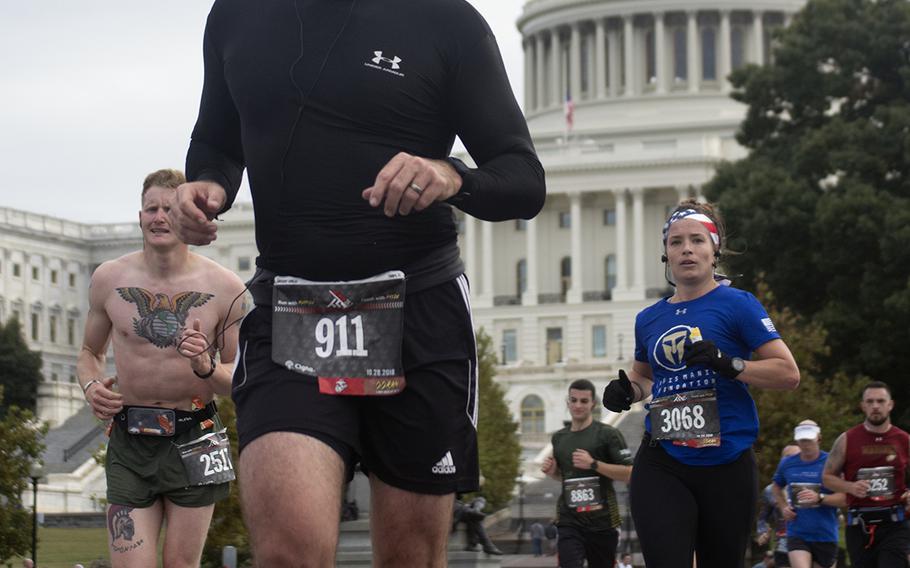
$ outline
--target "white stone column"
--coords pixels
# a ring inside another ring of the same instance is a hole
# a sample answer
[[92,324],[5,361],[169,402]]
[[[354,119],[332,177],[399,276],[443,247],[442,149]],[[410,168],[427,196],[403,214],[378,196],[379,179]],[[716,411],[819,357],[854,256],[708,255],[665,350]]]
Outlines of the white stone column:
[[571,284],[567,294],[567,303],[581,303],[583,298],[583,267],[582,244],[582,195],[579,193],[570,194],[571,238]]
[[785,28],[789,28],[792,23],[792,22],[794,15],[792,12],[784,12],[783,15],[783,23]]
[[642,188],[634,188],[630,190],[633,198],[633,276],[632,289],[636,292],[640,293],[643,299],[645,290],[645,273],[644,268],[645,260],[644,241],[645,243],[644,224],[644,198],[645,190]]
[[687,72],[688,92],[694,93],[699,91],[701,79],[701,74],[699,53],[698,28],[697,11],[689,11],[687,14]]
[[477,301],[478,307],[491,307],[493,304],[494,292],[494,266],[493,223],[482,220],[482,256],[481,291]]
[[617,271],[616,280],[616,285],[614,289],[614,300],[617,293],[624,293],[628,290],[627,244],[626,233],[627,229],[626,208],[626,189],[614,190],[616,222],[615,226],[616,234],[616,267]]
[[620,52],[619,33],[615,29],[607,32],[608,43],[609,73],[609,97],[614,98],[619,97],[620,89]]
[[535,51],[535,61],[536,67],[535,76],[536,82],[535,89],[536,91],[535,106],[537,110],[541,110],[547,107],[546,94],[545,61],[545,44],[543,34],[535,34],[534,41],[536,46]]
[[624,59],[625,65],[625,96],[632,96],[636,94],[637,90],[635,83],[635,76],[636,76],[634,64],[635,59],[634,40],[634,15],[625,15],[623,18]]
[[479,275],[477,269],[477,222],[475,218],[468,214],[464,214],[464,238],[465,247],[464,254],[466,275],[471,283],[471,291],[472,301],[479,295],[480,289],[480,284]]
[[656,90],[657,94],[663,94],[667,92],[668,68],[666,54],[666,37],[664,17],[664,12],[657,12],[653,14],[654,22],[655,56]]
[[718,79],[720,83],[722,91],[727,92],[731,89],[728,77],[732,71],[732,54],[731,31],[731,12],[723,9],[720,13],[720,40],[719,75]]
[[526,228],[526,275],[527,285],[521,299],[522,305],[537,305],[539,290],[537,232],[537,218],[527,221]]
[[604,99],[606,95],[606,42],[606,31],[605,29],[606,21],[602,18],[595,21],[595,33],[594,60],[595,71],[593,74],[595,85],[593,90],[594,96],[598,99]]
[[569,91],[574,102],[576,103],[582,99],[581,84],[581,35],[580,24],[576,22],[571,26],[570,43],[570,60]]
[[534,88],[533,65],[536,50],[533,38],[529,38],[523,42],[524,56],[524,101],[525,99],[524,109],[526,114],[531,112],[535,109],[536,105]]
[[759,11],[755,11],[753,14],[753,62],[758,65],[764,65],[764,55],[765,51],[764,46],[764,31],[763,12]]
[[561,51],[561,42],[558,28],[551,29],[551,59],[552,75],[550,78],[552,93],[551,106],[556,107],[561,106],[566,94],[561,91],[562,62]]
[[523,316],[521,321],[520,342],[521,346],[519,356],[520,360],[532,364],[542,364],[545,360],[544,352],[539,345],[539,339],[538,320],[537,316],[528,314]]

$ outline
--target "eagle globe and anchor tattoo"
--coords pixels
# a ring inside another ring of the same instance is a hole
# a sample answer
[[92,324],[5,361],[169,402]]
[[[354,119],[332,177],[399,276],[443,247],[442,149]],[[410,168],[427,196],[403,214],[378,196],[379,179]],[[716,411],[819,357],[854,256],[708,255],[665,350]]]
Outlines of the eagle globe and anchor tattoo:
[[134,332],[139,336],[146,339],[158,348],[177,346],[179,338],[185,326],[189,310],[206,304],[215,295],[196,291],[179,292],[172,297],[162,293],[154,293],[139,287],[116,288],[123,300],[137,305],[139,317],[133,319]]

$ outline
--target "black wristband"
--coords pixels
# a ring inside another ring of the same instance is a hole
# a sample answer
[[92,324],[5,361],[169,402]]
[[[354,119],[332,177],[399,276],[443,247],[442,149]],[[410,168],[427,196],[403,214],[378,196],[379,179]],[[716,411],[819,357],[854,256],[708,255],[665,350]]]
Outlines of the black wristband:
[[205,374],[200,374],[193,368],[193,372],[198,378],[203,379],[207,379],[212,376],[215,371],[216,367],[215,357],[210,352],[210,358],[211,368],[209,372]]

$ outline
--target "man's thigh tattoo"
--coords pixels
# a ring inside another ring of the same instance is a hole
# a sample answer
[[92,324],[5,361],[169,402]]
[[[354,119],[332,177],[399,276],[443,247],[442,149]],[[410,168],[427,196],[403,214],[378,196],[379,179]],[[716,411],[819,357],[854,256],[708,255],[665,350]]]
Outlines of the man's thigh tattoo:
[[126,553],[136,549],[143,545],[144,540],[140,538],[134,542],[133,539],[135,535],[135,523],[131,514],[134,508],[121,505],[110,505],[108,512],[108,527],[111,538],[111,547],[113,551],[120,553]]

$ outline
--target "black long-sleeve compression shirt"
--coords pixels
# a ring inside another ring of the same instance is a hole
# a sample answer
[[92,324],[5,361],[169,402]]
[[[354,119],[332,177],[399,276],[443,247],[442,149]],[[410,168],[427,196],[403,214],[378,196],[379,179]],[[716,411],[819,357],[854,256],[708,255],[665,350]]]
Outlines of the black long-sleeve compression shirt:
[[453,277],[459,268],[453,212],[447,203],[435,203],[422,212],[388,218],[360,197],[384,165],[400,151],[427,158],[447,158],[457,133],[479,168],[458,168],[463,178],[462,189],[449,203],[476,217],[492,221],[535,216],[545,199],[544,171],[535,153],[525,121],[511,91],[494,36],[482,17],[463,0],[216,0],[209,16],[204,39],[205,78],[200,110],[187,157],[187,179],[216,181],[226,189],[230,208],[246,167],[254,202],[259,265],[276,272],[320,280],[357,279],[391,269],[437,274],[433,281]]

